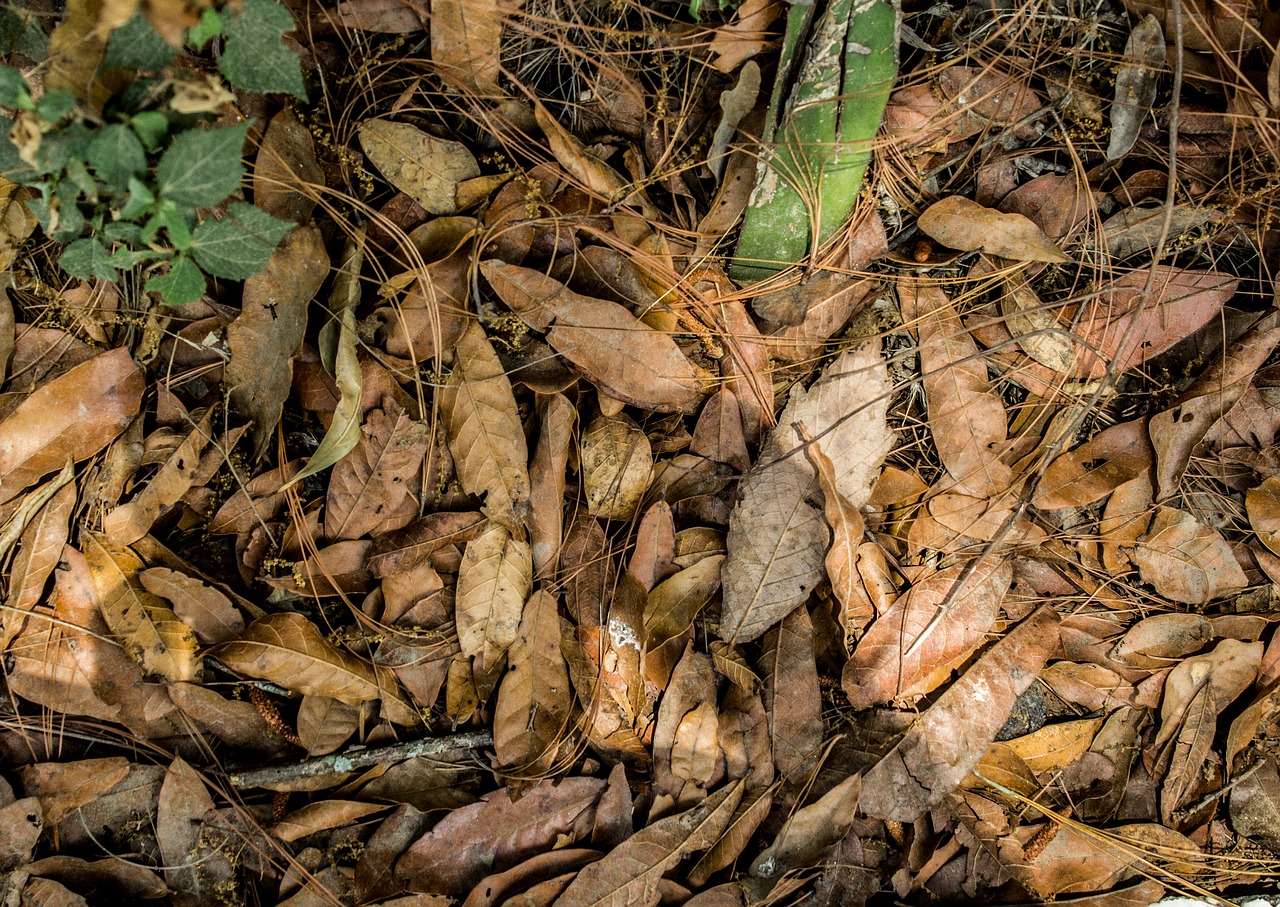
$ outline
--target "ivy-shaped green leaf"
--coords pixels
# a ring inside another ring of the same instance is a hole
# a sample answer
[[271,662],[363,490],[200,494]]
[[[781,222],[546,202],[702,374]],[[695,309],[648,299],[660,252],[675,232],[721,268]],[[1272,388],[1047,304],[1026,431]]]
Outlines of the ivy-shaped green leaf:
[[250,124],[245,123],[237,126],[188,130],[177,136],[162,156],[156,170],[159,195],[193,208],[205,208],[215,206],[237,189],[244,174],[240,153]]
[[8,6],[0,8],[0,53],[7,54],[15,51],[35,62],[43,61],[48,54],[48,38],[39,24],[38,17],[25,9],[21,13]]
[[17,68],[6,66],[0,66],[0,106],[15,108],[31,109],[33,105],[30,94],[29,87],[25,78]]
[[158,293],[167,304],[176,306],[196,301],[203,295],[205,288],[205,275],[191,259],[185,256],[179,256],[172,261],[167,274],[154,276],[148,279],[145,285],[145,291]]
[[219,12],[213,9],[206,9],[202,14],[200,20],[187,31],[187,42],[197,50],[201,50],[208,41],[223,32],[223,21]]
[[59,266],[70,276],[81,279],[99,278],[110,281],[117,279],[117,269],[110,263],[111,251],[96,238],[88,237],[68,243],[58,260]]
[[142,143],[148,151],[154,151],[158,149],[169,131],[169,122],[167,117],[159,111],[141,111],[130,118],[131,125]]
[[294,19],[287,9],[273,0],[246,0],[244,10],[238,15],[223,17],[225,48],[218,62],[219,69],[233,86],[242,90],[261,92],[283,92],[291,94],[305,101],[307,98],[298,55],[280,41],[283,33],[295,29]]
[[207,272],[216,277],[241,280],[254,276],[264,270],[280,239],[295,225],[278,219],[248,203],[238,202],[230,205],[226,216],[219,220],[207,220],[198,225],[193,233],[191,251],[197,263]]
[[114,123],[102,127],[89,145],[89,161],[98,175],[109,187],[118,191],[126,191],[132,178],[145,173],[147,165],[146,153],[141,141],[132,129],[122,124]]
[[136,11],[131,18],[112,32],[108,42],[103,68],[125,67],[147,71],[156,71],[166,66],[174,59],[175,51],[153,27],[142,13]]

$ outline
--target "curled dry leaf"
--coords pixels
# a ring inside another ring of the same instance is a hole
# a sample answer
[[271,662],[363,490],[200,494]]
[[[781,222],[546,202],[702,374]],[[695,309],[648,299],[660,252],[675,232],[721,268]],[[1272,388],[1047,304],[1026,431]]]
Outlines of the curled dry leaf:
[[523,608],[532,588],[532,565],[531,550],[526,542],[512,537],[510,530],[500,522],[491,522],[487,529],[467,543],[460,566],[456,596],[456,619],[459,644],[464,655],[477,658],[480,670],[491,671],[516,638]]
[[0,615],[3,632],[0,642],[0,652],[4,651],[25,624],[24,612],[30,611],[41,600],[45,585],[57,564],[70,531],[69,523],[76,501],[76,487],[73,481],[62,485],[24,528],[10,571],[8,605]]
[[724,555],[711,555],[700,560],[664,580],[652,589],[647,598],[644,615],[646,650],[653,650],[682,633],[692,624],[694,619],[721,588]]
[[508,653],[508,670],[501,682],[493,721],[494,749],[502,765],[517,767],[548,765],[556,743],[564,735],[572,701],[567,670],[561,650],[558,604],[554,596],[540,589],[533,594],[525,605],[515,639]]
[[530,492],[527,465],[527,444],[511,384],[499,359],[478,322],[470,322],[456,345],[454,367],[446,386],[439,391],[440,409],[460,482],[468,493],[486,495],[485,510],[491,518],[513,526],[522,520],[527,510]]
[[1214,599],[1238,592],[1247,587],[1248,580],[1227,542],[1219,532],[1198,522],[1190,513],[1168,507],[1159,507],[1148,531],[1140,540],[1132,556],[1144,581],[1152,584],[1158,593],[1171,600],[1188,604],[1203,605]]
[[216,647],[209,653],[231,669],[247,676],[268,680],[285,688],[309,695],[327,696],[352,705],[382,699],[387,718],[399,724],[418,724],[417,713],[405,699],[392,678],[388,681],[389,672],[376,672],[371,664],[328,642],[316,626],[299,613],[286,612],[269,615],[253,622],[238,639]]
[[107,446],[138,414],[145,384],[142,373],[126,349],[120,348],[96,356],[74,367],[35,390],[0,424],[0,502],[8,501],[47,474],[62,468],[70,458],[77,462],[96,454]]
[[694,412],[701,398],[701,374],[668,335],[650,327],[617,302],[581,296],[541,272],[492,260],[481,263],[481,270],[501,299],[535,330],[546,332],[548,344],[612,397],[643,408],[664,412]]
[[[947,568],[921,579],[868,627],[845,666],[842,684],[853,708],[866,708],[900,698],[923,695],[946,679],[946,673],[938,677],[938,667],[949,668],[955,660],[968,655],[982,642],[995,621],[1014,574],[1009,560],[992,557],[983,561],[965,578],[963,588],[955,588],[967,569],[964,565]],[[950,599],[947,609],[917,648],[915,642],[939,616],[939,608]]]
[[1049,607],[1041,607],[997,642],[923,713],[893,750],[863,776],[861,808],[867,816],[910,823],[943,801],[977,765],[1010,714],[1016,699],[1027,689],[1058,645],[1057,616]]
[[986,364],[945,293],[938,284],[904,280],[898,288],[904,322],[916,324],[919,337],[920,364],[932,433],[939,455],[950,476],[965,490],[982,498],[1006,490],[1012,480],[1011,470],[998,457],[1007,436],[1006,417],[1003,402],[989,384]]
[[97,533],[84,532],[85,554],[106,622],[125,650],[146,672],[158,674],[173,682],[198,681],[203,673],[195,635],[159,597],[145,590],[137,578],[143,567],[141,559],[129,548],[113,544]]
[[610,905],[641,905],[652,907],[660,902],[659,881],[686,856],[709,848],[718,840],[730,823],[743,793],[743,782],[734,782],[709,797],[693,809],[654,822],[611,851],[599,861],[583,869],[556,902],[559,907],[606,907]]
[[960,196],[949,196],[933,204],[920,215],[918,222],[919,229],[946,247],[966,251],[982,250],[988,254],[1017,261],[1060,263],[1071,261],[1030,219],[1018,214],[1005,214]]
[[431,214],[454,214],[459,210],[458,183],[480,176],[480,169],[472,153],[461,143],[435,137],[409,124],[380,119],[362,122],[357,130],[361,146],[374,165],[392,185],[404,192]]

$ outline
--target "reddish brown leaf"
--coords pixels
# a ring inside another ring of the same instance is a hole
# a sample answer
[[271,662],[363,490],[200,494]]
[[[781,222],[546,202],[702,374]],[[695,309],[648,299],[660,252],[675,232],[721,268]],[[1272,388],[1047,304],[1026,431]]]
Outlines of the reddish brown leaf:
[[402,410],[375,409],[367,414],[356,446],[334,466],[330,476],[325,509],[325,535],[334,540],[359,538],[364,535],[397,530],[408,524],[417,514],[417,500],[422,464],[430,442],[430,427],[425,423],[413,420]]
[[766,634],[762,646],[761,674],[764,681],[763,693],[774,760],[779,776],[789,784],[801,784],[816,761],[823,737],[822,700],[814,649],[813,626],[806,607],[799,607]]

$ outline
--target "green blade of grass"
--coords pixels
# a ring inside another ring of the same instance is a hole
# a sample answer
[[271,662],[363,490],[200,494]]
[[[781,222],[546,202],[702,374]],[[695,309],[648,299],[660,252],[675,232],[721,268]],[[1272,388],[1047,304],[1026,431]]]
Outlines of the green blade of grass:
[[[897,68],[896,11],[888,0],[833,0],[813,26],[811,39],[802,47],[802,36],[811,9],[793,5],[766,129],[767,149],[757,170],[757,177],[729,274],[742,283],[765,279],[816,251],[847,220],[854,207]],[[805,55],[785,108],[781,107],[788,77],[801,50]]]

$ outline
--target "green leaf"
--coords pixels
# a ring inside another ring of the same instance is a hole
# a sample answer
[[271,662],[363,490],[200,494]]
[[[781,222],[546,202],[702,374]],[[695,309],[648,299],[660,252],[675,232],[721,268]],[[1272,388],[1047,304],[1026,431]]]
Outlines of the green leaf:
[[249,126],[247,122],[238,126],[189,130],[177,136],[162,157],[156,170],[160,195],[195,208],[205,208],[218,204],[238,188],[245,171],[241,162],[241,152]]
[[0,106],[13,108],[30,107],[31,101],[28,84],[22,74],[15,68],[8,66],[0,66]]
[[191,216],[189,212],[180,210],[175,203],[167,200],[161,203],[155,213],[143,229],[143,242],[152,242],[162,228],[166,231],[171,243],[180,250],[185,251],[190,247],[193,237],[190,227]]
[[104,224],[100,232],[101,237],[108,241],[115,242],[121,242],[133,247],[144,245],[142,237],[142,228],[137,224],[120,221]]
[[143,111],[134,115],[130,120],[132,126],[142,143],[148,151],[155,151],[160,147],[169,130],[169,120],[164,114],[157,111]]
[[166,304],[177,306],[196,301],[203,295],[206,285],[205,275],[191,259],[184,255],[172,260],[168,274],[150,277],[144,286],[145,291],[158,293]]
[[158,70],[168,65],[174,59],[175,51],[155,30],[145,16],[136,11],[131,18],[113,31],[109,39],[103,69],[122,67],[147,71]]
[[110,263],[111,252],[97,238],[83,238],[68,244],[59,258],[58,262],[63,271],[73,277],[88,280],[96,277],[111,281],[117,280],[117,270]]
[[0,10],[0,53],[7,54],[15,51],[35,62],[43,61],[48,54],[48,38],[39,24],[37,17],[25,9],[20,13],[12,8],[6,7]]
[[291,94],[305,101],[307,98],[298,55],[281,42],[282,33],[295,29],[294,20],[288,10],[273,0],[246,0],[243,12],[225,19],[223,24],[226,46],[218,62],[219,69],[233,86],[242,90],[261,92],[283,92]]
[[102,180],[110,187],[118,191],[126,191],[132,178],[145,173],[147,165],[145,149],[135,132],[127,126],[115,123],[104,126],[89,144],[89,162]]
[[107,262],[116,268],[128,270],[146,262],[164,258],[168,254],[149,249],[135,250],[125,247],[121,247],[112,252]]
[[188,29],[187,38],[188,43],[196,49],[201,50],[208,41],[222,33],[223,27],[222,16],[215,10],[206,8],[197,24]]
[[57,123],[73,111],[76,105],[75,96],[70,92],[65,90],[47,91],[36,104],[35,108],[38,115],[50,123]]
[[248,203],[238,202],[230,205],[226,217],[220,220],[207,220],[196,227],[193,235],[192,254],[203,269],[216,277],[241,280],[254,276],[264,270],[280,239],[295,225],[278,219]]
[[155,195],[140,180],[135,177],[129,179],[128,184],[129,198],[121,210],[120,216],[126,220],[135,220],[148,210],[155,202]]

